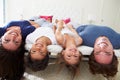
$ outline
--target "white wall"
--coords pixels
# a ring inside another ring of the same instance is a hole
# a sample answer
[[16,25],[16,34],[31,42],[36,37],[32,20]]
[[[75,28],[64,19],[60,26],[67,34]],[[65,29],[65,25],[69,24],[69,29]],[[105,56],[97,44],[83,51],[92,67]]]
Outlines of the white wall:
[[102,25],[106,25],[111,27],[117,31],[120,32],[120,0],[6,0],[7,3],[6,4],[6,21],[15,20],[22,19],[20,18],[27,19],[33,16],[38,15],[53,15],[55,19],[56,18],[65,18],[69,17],[71,18],[73,22],[77,22],[81,24],[86,24],[90,23]]
[[[0,25],[4,25],[3,24],[3,2],[4,1],[0,0]],[[0,26],[0,27],[1,27],[2,26]]]

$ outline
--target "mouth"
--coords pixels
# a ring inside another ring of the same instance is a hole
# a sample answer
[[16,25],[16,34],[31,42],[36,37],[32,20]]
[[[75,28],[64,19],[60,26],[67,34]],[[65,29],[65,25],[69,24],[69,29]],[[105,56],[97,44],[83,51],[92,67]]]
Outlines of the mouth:
[[107,44],[107,39],[103,37],[98,40],[98,44],[102,44],[101,43],[103,44]]
[[18,33],[16,32],[11,32],[10,34],[14,36],[18,36]]
[[36,43],[36,46],[39,47],[43,47],[43,44],[41,43]]
[[75,52],[77,51],[76,48],[71,48],[70,51]]
[[107,46],[107,43],[103,42],[102,42],[97,45],[101,46]]

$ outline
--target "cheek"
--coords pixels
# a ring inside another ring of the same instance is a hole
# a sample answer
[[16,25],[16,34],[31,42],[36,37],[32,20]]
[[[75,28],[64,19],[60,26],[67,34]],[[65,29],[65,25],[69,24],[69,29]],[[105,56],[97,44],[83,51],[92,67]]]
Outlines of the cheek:
[[21,40],[22,40],[22,36],[20,34],[18,38]]
[[112,56],[102,55],[95,55],[95,58],[96,62],[103,64],[107,64],[111,63],[112,59]]
[[17,45],[17,46],[13,43],[8,44],[10,43],[4,43],[2,44],[5,49],[9,50],[13,50],[13,51],[17,49],[20,45]]

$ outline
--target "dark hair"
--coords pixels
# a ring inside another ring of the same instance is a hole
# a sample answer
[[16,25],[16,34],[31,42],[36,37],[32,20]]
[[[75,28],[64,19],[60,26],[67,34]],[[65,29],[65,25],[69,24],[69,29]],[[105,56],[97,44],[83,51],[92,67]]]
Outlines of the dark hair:
[[114,77],[118,71],[118,61],[117,56],[116,58],[114,51],[113,54],[113,58],[111,63],[109,64],[101,64],[97,62],[96,61],[93,53],[95,52],[93,50],[91,54],[89,57],[89,62],[88,62],[89,64],[89,68],[92,74],[101,74],[105,77],[109,78],[110,77]]
[[26,66],[33,70],[34,71],[38,71],[46,69],[47,65],[48,67],[49,58],[49,54],[47,54],[43,60],[32,60],[29,52],[28,55],[25,56],[25,62]]
[[[77,64],[71,65],[67,63],[63,57],[64,56],[60,53],[58,53],[58,59],[56,63],[58,64],[62,64],[60,65],[63,66],[64,64],[67,68],[72,74],[72,80],[73,80],[75,76],[77,76],[80,72],[80,62],[82,58],[82,55],[80,51],[81,57],[79,58],[79,62]],[[60,67],[60,68],[61,69],[63,67]]]
[[25,51],[24,47],[24,43],[22,42],[21,46],[15,51],[6,50],[2,45],[0,40],[0,74],[1,80],[21,80],[21,79],[23,76],[25,70],[24,63],[24,53]]

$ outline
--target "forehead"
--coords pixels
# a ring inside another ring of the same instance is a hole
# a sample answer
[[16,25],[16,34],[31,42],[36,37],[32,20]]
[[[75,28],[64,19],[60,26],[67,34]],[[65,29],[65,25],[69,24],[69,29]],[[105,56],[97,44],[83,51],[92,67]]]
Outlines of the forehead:
[[110,64],[112,60],[113,56],[113,54],[109,55],[106,54],[108,53],[102,52],[104,53],[94,54],[94,55],[96,62],[103,64]]
[[20,44],[18,45],[17,45],[13,43],[2,43],[2,45],[5,49],[15,51],[13,50],[17,50],[19,48]]
[[78,59],[73,59],[69,60],[65,59],[66,61],[66,63],[73,65],[79,63],[80,59],[79,61],[79,57]]

